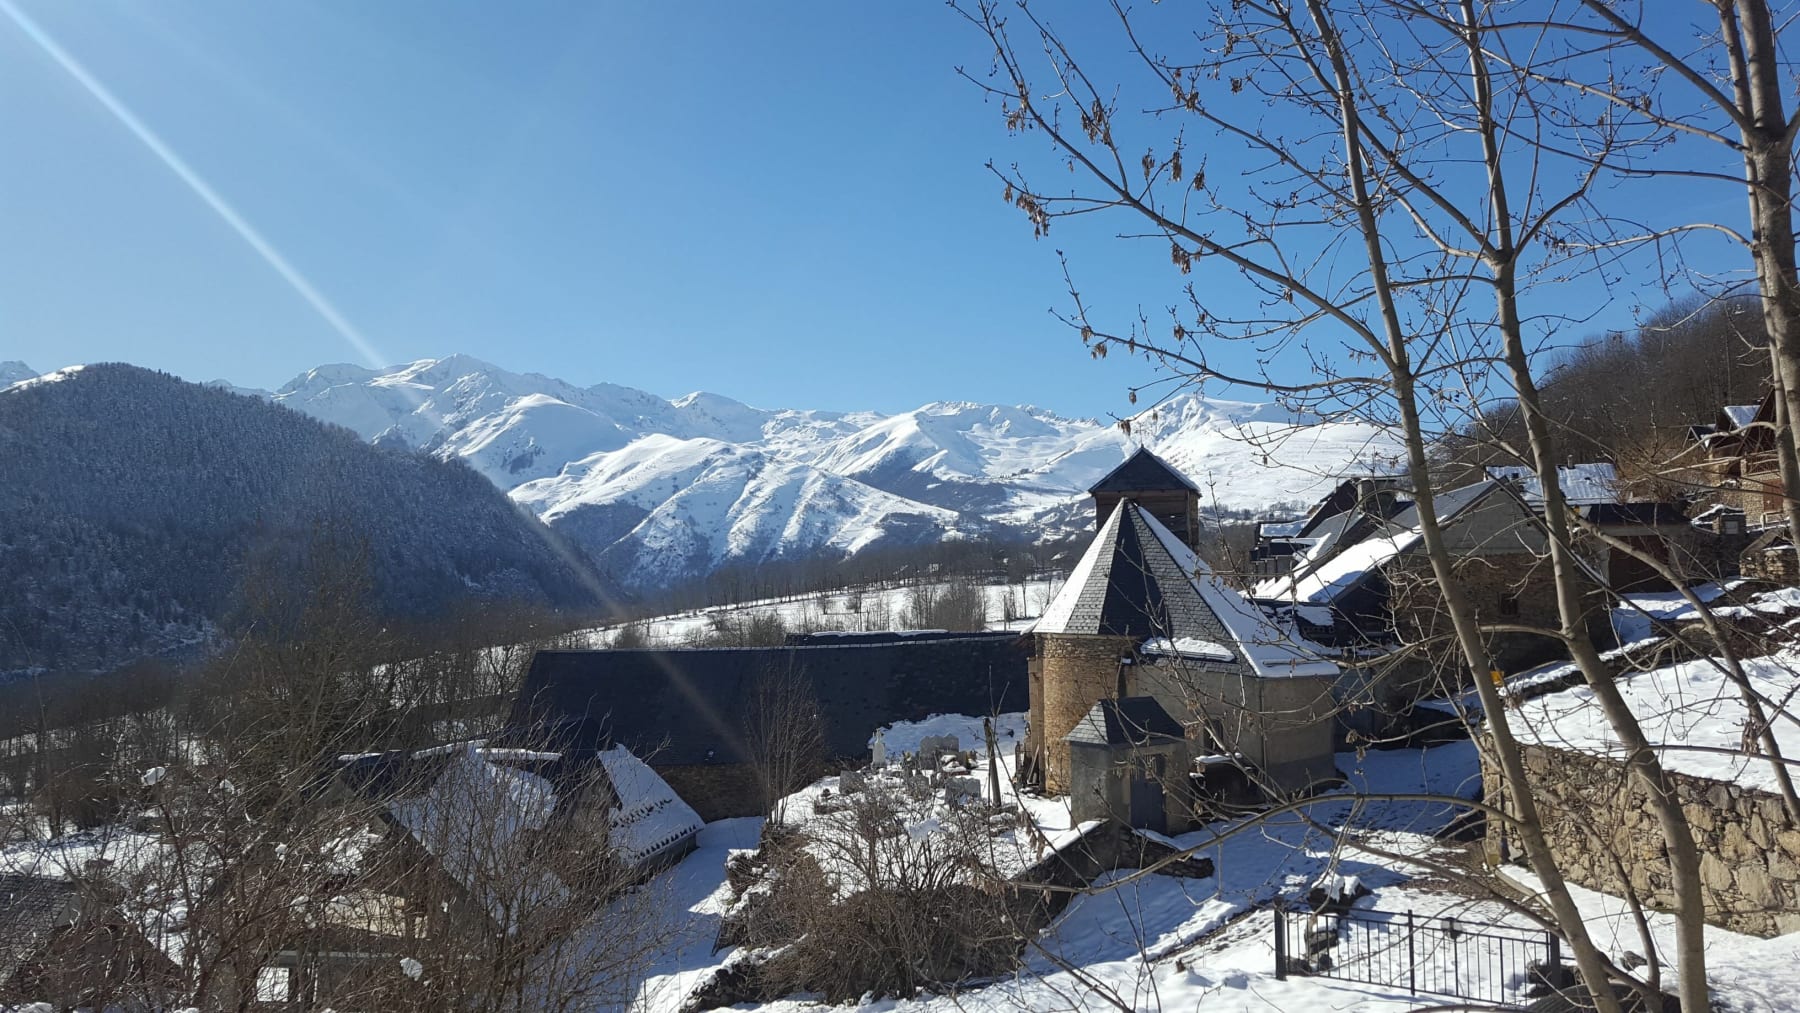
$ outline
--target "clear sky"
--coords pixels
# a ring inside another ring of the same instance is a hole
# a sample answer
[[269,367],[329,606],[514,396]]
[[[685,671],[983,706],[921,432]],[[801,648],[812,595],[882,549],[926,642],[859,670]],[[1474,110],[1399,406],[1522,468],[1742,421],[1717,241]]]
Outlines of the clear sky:
[[[761,406],[899,410],[939,398],[1037,404],[1072,415],[1126,413],[1125,386],[1153,376],[1144,362],[1097,362],[1047,310],[1067,304],[1054,250],[1069,247],[1085,293],[1116,314],[1167,303],[1173,290],[1165,251],[1108,241],[1115,228],[1062,227],[1038,241],[982,163],[1019,157],[991,105],[953,67],[986,68],[984,39],[938,2],[488,2],[484,0],[59,2],[0,0],[39,26],[36,39],[12,16],[0,24],[0,356],[45,369],[82,361],[125,360],[198,379],[272,388],[321,362],[384,364],[459,352],[580,383],[614,381],[670,396],[704,388]],[[45,49],[50,39],[163,145],[155,151]]]

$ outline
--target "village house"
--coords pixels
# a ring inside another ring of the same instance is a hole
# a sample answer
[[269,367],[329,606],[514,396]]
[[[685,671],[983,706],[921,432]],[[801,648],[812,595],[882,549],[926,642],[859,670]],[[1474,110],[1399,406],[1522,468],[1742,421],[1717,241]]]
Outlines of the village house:
[[366,813],[369,825],[364,833],[346,835],[342,876],[319,889],[332,895],[308,930],[285,941],[262,970],[258,988],[262,1002],[315,1004],[372,995],[401,972],[401,958],[465,959],[482,936],[509,936],[551,924],[571,932],[598,903],[678,861],[691,850],[703,822],[650,768],[622,747],[588,754],[491,747],[480,741],[424,749],[342,757],[338,782],[346,813]]
[[1401,493],[1402,477],[1391,475],[1373,475],[1345,478],[1311,508],[1303,519],[1260,523],[1257,542],[1250,555],[1252,574],[1266,578],[1291,572],[1301,561],[1322,559],[1334,552],[1336,546],[1354,544],[1383,528],[1388,520],[1409,505],[1410,500]]
[[101,1008],[125,1011],[161,1009],[176,978],[175,964],[112,905],[98,895],[99,885],[66,878],[14,873],[0,874],[0,1005],[9,1008],[36,1000],[54,1000],[60,1009]]
[[[1116,482],[1117,472],[1101,482],[1111,493],[1095,497],[1098,532],[1060,592],[1027,634],[1032,650],[1026,774],[1052,792],[1069,794],[1078,818],[1110,818],[1179,832],[1198,818],[1193,799],[1220,793],[1219,784],[1253,784],[1259,798],[1307,791],[1336,777],[1332,748],[1332,688],[1339,669],[1290,639],[1250,602],[1219,580],[1188,544]],[[1180,485],[1167,465],[1142,450],[1133,459],[1133,478],[1164,494]],[[1187,514],[1162,497],[1163,513]]]
[[1723,405],[1711,424],[1689,427],[1698,459],[1699,485],[1708,491],[1709,500],[1741,512],[1747,524],[1758,527],[1782,522],[1785,517],[1785,501],[1776,448],[1777,417],[1773,389],[1755,405]]

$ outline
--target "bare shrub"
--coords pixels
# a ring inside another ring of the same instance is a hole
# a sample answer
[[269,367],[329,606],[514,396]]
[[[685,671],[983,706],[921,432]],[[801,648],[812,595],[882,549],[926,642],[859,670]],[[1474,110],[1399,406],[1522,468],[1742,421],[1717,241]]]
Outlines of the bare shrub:
[[829,1002],[842,1002],[868,994],[910,997],[925,989],[942,989],[972,978],[1003,972],[1015,965],[1022,946],[1023,902],[1002,884],[988,862],[990,808],[976,804],[957,810],[932,832],[916,836],[906,831],[907,790],[871,786],[868,790],[845,795],[801,825],[776,831],[765,846],[761,877],[768,888],[751,891],[738,917],[748,944],[780,949],[756,971],[761,993],[778,995],[797,990],[820,992]]
[[816,694],[803,671],[792,667],[771,667],[758,674],[747,702],[747,743],[761,788],[773,820],[781,823],[785,798],[821,774],[827,749]]

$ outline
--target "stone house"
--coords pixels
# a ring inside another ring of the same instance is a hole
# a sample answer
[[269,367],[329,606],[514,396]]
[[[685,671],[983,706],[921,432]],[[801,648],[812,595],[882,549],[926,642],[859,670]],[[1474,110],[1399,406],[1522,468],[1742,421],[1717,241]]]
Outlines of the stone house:
[[1746,545],[1739,557],[1739,568],[1743,577],[1781,586],[1800,586],[1800,557],[1784,526],[1768,528]]
[[1723,406],[1711,424],[1690,427],[1698,457],[1699,484],[1714,491],[1712,497],[1716,502],[1742,511],[1747,522],[1753,526],[1781,523],[1785,516],[1785,500],[1776,451],[1776,409],[1773,389],[1754,405]]
[[1321,560],[1336,551],[1337,547],[1354,544],[1382,529],[1388,521],[1411,503],[1402,491],[1403,477],[1394,475],[1372,475],[1346,478],[1310,508],[1306,516],[1298,521],[1259,524],[1257,542],[1250,554],[1251,574],[1266,579],[1289,573],[1304,562]]
[[[1068,580],[1028,634],[1033,651],[1026,767],[1053,793],[1117,784],[1118,756],[1095,750],[1094,722],[1153,711],[1130,700],[1146,699],[1179,724],[1192,755],[1222,757],[1273,796],[1304,791],[1336,777],[1332,744],[1332,689],[1338,666],[1306,652],[1239,593],[1224,585],[1194,551],[1132,498],[1114,505]],[[1185,798],[1194,790],[1192,765],[1175,768],[1164,759],[1160,785],[1165,798]],[[1160,738],[1151,753],[1172,758]],[[1132,744],[1107,742],[1109,749]]]
[[622,745],[641,758],[706,820],[766,814],[769,803],[757,773],[752,703],[761,686],[774,679],[792,685],[816,711],[824,739],[824,754],[816,759],[819,774],[838,761],[867,759],[871,734],[879,727],[941,713],[988,714],[1026,709],[1026,655],[1014,633],[938,633],[824,635],[766,648],[539,651],[533,660],[506,731],[490,743],[527,747],[552,741],[559,748],[595,752]]
[[[1291,574],[1263,581],[1252,592],[1258,601],[1289,616],[1310,639],[1339,650],[1347,662],[1360,654],[1383,655],[1404,645],[1430,643],[1439,646],[1396,660],[1383,658],[1381,672],[1370,674],[1375,703],[1398,707],[1444,690],[1440,677],[1461,678],[1460,667],[1443,635],[1450,631],[1440,592],[1425,553],[1416,508],[1409,503],[1372,533],[1351,544],[1336,544],[1320,559],[1309,558]],[[1555,628],[1560,624],[1549,566],[1543,555],[1548,542],[1530,504],[1516,487],[1492,478],[1438,494],[1435,500],[1440,526],[1462,584],[1482,622]],[[1490,634],[1489,647],[1496,664],[1504,671],[1518,670],[1556,655],[1558,644],[1540,635],[1510,632]],[[1593,595],[1596,624],[1604,623],[1606,599]]]
[[95,895],[96,885],[60,878],[14,873],[0,874],[0,1006],[30,1008],[33,1003],[51,1002],[58,1008],[102,1008],[122,1010],[146,1010],[163,1008],[179,973],[173,961],[118,912],[118,908]]

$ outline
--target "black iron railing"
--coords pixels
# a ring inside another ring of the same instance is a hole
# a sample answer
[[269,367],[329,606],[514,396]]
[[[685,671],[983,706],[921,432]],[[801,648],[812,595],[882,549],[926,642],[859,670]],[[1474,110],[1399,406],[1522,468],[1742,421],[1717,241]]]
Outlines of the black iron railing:
[[1275,909],[1276,977],[1303,974],[1496,1004],[1518,1002],[1529,986],[1533,964],[1552,968],[1561,963],[1561,941],[1554,933],[1443,917],[1420,917],[1411,912],[1397,913],[1370,911],[1297,912]]

